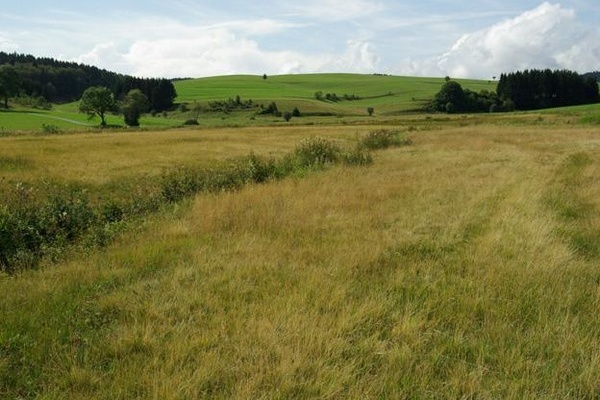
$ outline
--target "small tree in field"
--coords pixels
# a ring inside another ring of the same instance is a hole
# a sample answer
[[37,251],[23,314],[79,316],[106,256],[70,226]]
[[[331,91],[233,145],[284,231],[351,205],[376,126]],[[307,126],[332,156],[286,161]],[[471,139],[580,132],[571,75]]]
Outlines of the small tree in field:
[[372,107],[368,107],[367,110],[369,116],[372,116],[374,113],[374,108]]
[[96,116],[99,116],[101,120],[101,126],[106,126],[105,117],[106,113],[116,108],[116,102],[112,93],[107,87],[90,87],[84,91],[79,104],[79,111],[88,114],[90,119]]
[[293,113],[288,111],[287,111],[283,113],[283,117],[286,122],[289,122],[291,119],[293,115]]
[[142,114],[146,113],[149,107],[149,103],[147,97],[143,94],[141,90],[137,89],[133,89],[126,95],[121,106],[121,110],[124,116],[125,123],[129,126],[139,126],[139,120]]

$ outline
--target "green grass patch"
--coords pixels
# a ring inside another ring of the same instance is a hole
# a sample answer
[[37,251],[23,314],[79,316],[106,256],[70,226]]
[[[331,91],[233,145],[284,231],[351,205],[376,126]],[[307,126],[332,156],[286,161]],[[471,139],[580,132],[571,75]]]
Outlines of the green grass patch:
[[559,216],[563,222],[560,231],[577,254],[587,259],[598,259],[600,255],[600,229],[597,216],[599,211],[597,199],[588,193],[589,184],[594,182],[594,173],[589,171],[597,170],[598,164],[588,153],[578,152],[569,156],[558,170],[555,182],[551,187],[551,191],[547,196],[549,205]]
[[[389,114],[419,109],[438,92],[444,80],[439,78],[421,78],[351,74],[306,74],[302,75],[286,75],[272,76],[265,80],[260,76],[226,76],[177,81],[175,87],[178,93],[177,101],[187,103],[195,101],[205,104],[213,100],[224,100],[238,96],[245,100],[252,99],[254,103],[267,105],[270,101],[275,101],[281,111],[288,110],[298,107],[302,113],[315,114],[332,113],[342,115],[367,115],[367,107],[374,107],[376,114]],[[472,80],[460,80],[461,84],[473,90],[495,90],[495,83]],[[340,101],[317,100],[314,95],[318,92],[336,94]],[[346,101],[345,98],[354,98]]]
[[0,173],[5,172],[13,172],[22,171],[28,169],[32,167],[32,162],[28,159],[24,157],[20,156],[10,157],[12,156],[0,156]]

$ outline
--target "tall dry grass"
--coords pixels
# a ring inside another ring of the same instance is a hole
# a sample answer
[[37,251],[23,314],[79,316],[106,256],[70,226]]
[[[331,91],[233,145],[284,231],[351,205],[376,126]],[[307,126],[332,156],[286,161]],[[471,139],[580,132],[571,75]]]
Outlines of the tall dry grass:
[[[368,168],[339,167],[307,177],[245,188],[241,192],[203,195],[171,214],[158,215],[105,251],[93,253],[47,269],[0,280],[1,328],[0,395],[50,398],[244,398],[597,398],[600,394],[599,302],[600,298],[599,255],[588,249],[600,244],[598,181],[600,138],[595,130],[566,126],[540,128],[485,125],[413,133],[413,146],[380,152]],[[579,247],[580,235],[587,245]]]

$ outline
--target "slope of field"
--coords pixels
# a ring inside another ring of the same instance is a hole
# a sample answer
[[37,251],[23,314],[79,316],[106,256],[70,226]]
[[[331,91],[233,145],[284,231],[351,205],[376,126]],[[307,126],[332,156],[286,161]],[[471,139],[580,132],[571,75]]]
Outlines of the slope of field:
[[[424,102],[431,99],[440,89],[444,82],[442,78],[422,78],[391,76],[351,74],[308,74],[306,75],[290,75],[270,76],[266,80],[261,76],[229,76],[205,78],[175,82],[179,102],[191,102],[195,100],[205,103],[214,100],[225,100],[239,95],[243,100],[251,99],[256,102],[266,104],[270,101],[275,101],[280,109],[289,110],[295,107],[310,113],[365,114],[366,107],[373,107],[381,113],[403,112],[422,108]],[[495,82],[468,80],[458,80],[464,87],[474,90],[495,90]],[[359,100],[343,100],[336,102],[315,100],[315,93],[321,91],[324,96],[328,93],[335,94],[342,99],[344,95],[359,97]]]
[[[0,276],[0,398],[221,399],[276,398],[311,399],[315,398],[408,399],[416,398],[591,399],[600,397],[600,350],[598,345],[600,294],[600,137],[595,126],[577,124],[579,115],[476,118],[453,117],[439,121],[422,118],[423,125],[396,127],[408,131],[413,145],[379,152],[370,167],[338,167],[282,181],[246,187],[240,191],[202,195],[146,219],[106,249],[65,255],[63,261],[13,276]],[[124,139],[139,152],[111,154],[109,148],[119,149],[117,134],[103,142],[92,135],[1,138],[12,147],[6,169],[31,168],[44,156],[44,164],[57,166],[72,142],[105,152],[108,177],[121,174],[120,164],[134,176],[146,167],[151,171],[160,153],[178,163],[220,159],[254,150],[258,153],[286,152],[299,137],[317,135],[350,141],[376,127],[339,125],[264,129],[251,128],[179,131],[140,134]],[[37,141],[44,141],[45,154],[24,153]],[[93,180],[103,169],[92,165],[84,179]],[[65,166],[86,163],[76,158]]]
[[[445,80],[437,78],[419,78],[349,74],[272,75],[265,80],[260,76],[224,76],[178,81],[174,83],[178,95],[176,102],[190,105],[197,101],[203,108],[199,124],[206,127],[250,125],[269,125],[281,123],[281,118],[255,118],[256,110],[228,114],[207,112],[208,102],[224,100],[238,96],[243,100],[252,100],[256,105],[275,102],[281,111],[290,111],[296,107],[306,116],[295,123],[332,123],[341,117],[366,119],[368,107],[374,107],[376,116],[388,116],[418,110],[438,92]],[[17,107],[9,111],[0,111],[0,134],[22,131],[87,130],[99,126],[99,118],[88,120],[87,116],[78,112],[76,103],[56,105],[49,111]],[[147,115],[141,119],[141,127],[147,129],[179,126],[185,121],[195,117],[194,113],[175,110],[153,116]],[[462,85],[473,90],[495,90],[495,82],[468,80],[460,80]],[[315,100],[315,93],[319,91],[337,95],[341,100],[336,102]],[[124,125],[122,116],[110,115],[106,118],[109,125],[118,127]],[[320,116],[329,114],[330,118],[309,118],[311,114]],[[355,96],[355,100],[343,100],[344,95]]]
[[[70,103],[68,104],[54,105],[51,110],[31,109],[17,106],[9,110],[0,110],[0,134],[5,133],[28,131],[32,131],[52,133],[59,131],[84,131],[93,129],[99,127],[100,119],[96,117],[89,119],[87,115],[78,112],[77,107],[77,103]],[[181,121],[159,117],[152,117],[148,115],[142,117],[140,121],[141,125],[146,128],[163,128],[181,125]],[[107,123],[112,126],[124,126],[123,116],[109,114],[106,119]]]

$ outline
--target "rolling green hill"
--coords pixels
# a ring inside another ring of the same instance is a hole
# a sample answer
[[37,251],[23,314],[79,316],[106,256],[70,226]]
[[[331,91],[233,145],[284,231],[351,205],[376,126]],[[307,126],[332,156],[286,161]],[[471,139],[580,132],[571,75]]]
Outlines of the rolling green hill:
[[[252,120],[258,109],[226,114],[209,112],[208,102],[225,100],[239,96],[243,101],[252,100],[255,105],[276,103],[280,111],[291,111],[296,106],[304,116],[365,117],[367,107],[374,107],[376,116],[388,116],[419,110],[437,93],[444,82],[443,78],[427,78],[350,74],[306,74],[271,76],[267,77],[246,75],[213,77],[175,81],[174,85],[178,94],[177,103],[190,106],[197,101],[202,108],[201,126],[271,124],[271,120],[263,118],[256,121]],[[42,130],[49,126],[62,130],[86,130],[98,125],[99,121],[88,121],[86,116],[77,112],[77,103],[55,105],[50,111],[13,106],[12,110],[0,112],[0,132]],[[180,125],[186,120],[194,117],[193,112],[182,112],[178,110],[142,118],[142,127],[149,128],[171,127]],[[495,82],[471,80],[460,80],[461,85],[472,90],[495,90]],[[321,91],[324,97],[328,94],[335,94],[340,101],[317,100],[314,95]],[[123,125],[121,116],[108,116],[109,125]],[[312,122],[304,119],[305,123]]]
[[[264,80],[262,76],[240,75],[194,79],[175,82],[175,87],[178,93],[178,102],[188,102],[199,101],[202,105],[214,100],[224,100],[238,96],[245,100],[251,99],[259,104],[275,101],[281,110],[297,107],[303,112],[312,113],[326,113],[350,115],[356,114],[364,115],[366,107],[373,107],[379,115],[418,110],[439,91],[444,82],[443,78],[428,78],[351,74],[306,74],[304,75],[287,75],[271,76]],[[472,80],[458,80],[465,87],[476,91],[485,90],[495,90],[495,82]],[[319,101],[314,97],[317,92],[336,94],[341,101]],[[355,100],[344,100],[344,95],[359,98]]]
[[[178,107],[174,110],[153,116],[147,115],[141,119],[141,128],[154,129],[181,126],[186,120],[195,118],[194,105],[196,101],[200,107],[199,124],[205,127],[234,126],[258,126],[283,123],[282,118],[256,115],[260,108],[229,112],[211,112],[209,102],[234,100],[238,95],[242,101],[252,100],[254,106],[267,105],[274,101],[281,112],[299,109],[303,117],[291,120],[293,124],[368,123],[385,122],[400,115],[420,112],[427,103],[440,89],[444,82],[443,78],[408,77],[377,75],[345,74],[270,75],[266,78],[256,75],[223,76],[175,81],[174,85],[178,95],[176,103],[188,107]],[[77,103],[56,105],[49,111],[14,106],[8,111],[0,111],[0,135],[23,131],[47,131],[48,127],[62,131],[95,129],[99,124],[99,120],[88,120],[86,116],[77,111]],[[496,82],[476,80],[457,80],[463,88],[479,92],[483,90],[496,91]],[[591,106],[583,110],[575,109],[575,113],[594,123],[598,120],[598,106]],[[123,126],[123,117],[111,114],[108,118],[108,125]],[[330,101],[325,98],[327,94],[335,94],[339,101]],[[368,107],[374,108],[374,118],[367,116]],[[317,91],[323,94],[323,100],[316,100]],[[561,109],[560,113],[569,112],[568,109]],[[554,113],[551,109],[544,113]]]

